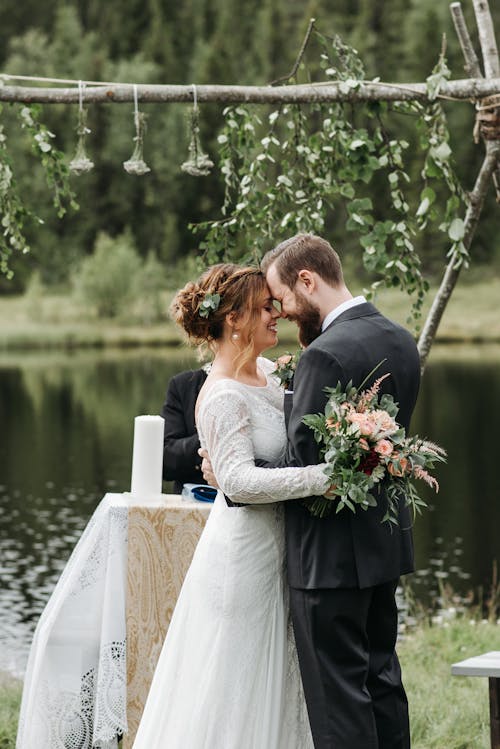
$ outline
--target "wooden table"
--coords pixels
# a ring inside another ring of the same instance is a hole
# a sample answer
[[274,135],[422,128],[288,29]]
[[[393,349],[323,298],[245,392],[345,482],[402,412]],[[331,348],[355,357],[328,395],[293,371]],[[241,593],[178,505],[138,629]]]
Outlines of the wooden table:
[[473,676],[479,676],[488,677],[489,683],[490,721],[491,749],[500,749],[500,651],[493,651],[484,654],[472,657],[452,665],[451,672],[454,675]]

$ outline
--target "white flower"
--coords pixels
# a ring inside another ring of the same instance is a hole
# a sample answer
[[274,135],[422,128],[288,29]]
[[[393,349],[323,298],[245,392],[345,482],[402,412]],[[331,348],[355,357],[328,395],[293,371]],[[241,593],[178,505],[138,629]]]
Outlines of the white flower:
[[151,170],[147,165],[144,160],[131,158],[123,163],[124,169],[130,174],[141,176],[151,171]]

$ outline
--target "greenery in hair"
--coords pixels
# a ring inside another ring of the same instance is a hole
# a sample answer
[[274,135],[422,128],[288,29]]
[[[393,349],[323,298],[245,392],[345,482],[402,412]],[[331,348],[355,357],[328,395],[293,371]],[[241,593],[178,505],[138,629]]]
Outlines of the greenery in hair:
[[221,299],[220,295],[216,293],[214,294],[207,292],[204,297],[203,301],[200,303],[199,312],[200,317],[207,318],[209,317],[211,313],[216,311],[219,307]]

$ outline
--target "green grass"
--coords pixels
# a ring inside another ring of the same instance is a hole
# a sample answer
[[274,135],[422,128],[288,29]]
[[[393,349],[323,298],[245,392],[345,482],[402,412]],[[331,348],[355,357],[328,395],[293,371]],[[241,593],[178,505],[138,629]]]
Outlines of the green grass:
[[[453,293],[444,313],[437,335],[437,340],[443,342],[474,342],[491,341],[500,342],[500,316],[498,312],[500,296],[500,278],[492,273],[490,278],[468,284],[458,284]],[[375,302],[379,309],[389,317],[405,325],[409,308],[406,297],[398,291],[384,290],[377,295]],[[424,321],[435,294],[436,289],[432,287],[426,298],[423,311],[422,321]]]
[[409,700],[412,741],[412,749],[486,749],[490,746],[489,737],[489,712],[488,679],[480,677],[450,676],[450,664],[469,657],[500,648],[500,625],[465,618],[449,622],[447,626],[421,626],[417,631],[402,642],[398,648],[403,674],[403,678]]
[[[33,299],[28,296],[6,297],[0,298],[0,350],[9,350],[93,348],[112,346],[124,347],[145,345],[154,346],[179,346],[183,339],[174,323],[166,319],[159,323],[147,324],[133,318],[128,319],[122,318],[102,320],[97,318],[74,301],[70,294],[44,296]],[[165,308],[169,305],[166,299]]]
[[20,705],[22,684],[6,675],[0,674],[0,749],[14,749],[17,730],[18,717]]
[[[500,626],[494,623],[480,622],[466,616],[438,626],[420,625],[413,634],[406,637],[399,645],[398,650],[403,672],[403,678],[409,699],[412,740],[412,749],[489,749],[489,728],[488,683],[486,678],[451,676],[451,664],[471,656],[493,650],[500,650]],[[13,680],[2,678],[0,674],[0,749],[14,749],[20,700],[20,685]]]
[[[167,317],[159,322],[149,323],[131,315],[112,320],[99,320],[88,310],[77,304],[69,294],[28,296],[0,297],[0,350],[16,350],[118,346],[122,347],[141,346],[177,346],[183,343],[182,333]],[[500,316],[497,311],[500,294],[500,279],[493,276],[473,283],[458,285],[446,310],[437,335],[437,342],[485,342],[500,343]],[[408,298],[398,291],[384,290],[377,295],[375,303],[384,314],[406,325],[410,307]],[[286,321],[279,321],[281,345],[296,346],[296,327]],[[172,293],[165,291],[163,308],[167,310]],[[424,319],[433,297],[432,289],[428,296],[424,310]],[[353,294],[361,290],[353,286]]]

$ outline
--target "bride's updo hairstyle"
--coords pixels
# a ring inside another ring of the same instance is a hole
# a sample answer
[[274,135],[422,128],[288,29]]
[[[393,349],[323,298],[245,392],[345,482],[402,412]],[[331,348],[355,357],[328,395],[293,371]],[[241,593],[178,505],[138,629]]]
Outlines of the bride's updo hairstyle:
[[205,344],[215,352],[217,342],[223,337],[226,316],[231,313],[235,313],[235,318],[238,322],[238,332],[244,348],[238,353],[239,369],[251,354],[254,330],[260,314],[260,304],[263,292],[267,289],[265,277],[260,269],[249,266],[245,267],[229,263],[220,263],[209,268],[194,282],[189,282],[175,295],[170,308],[172,318],[184,329],[190,343],[200,346]]

